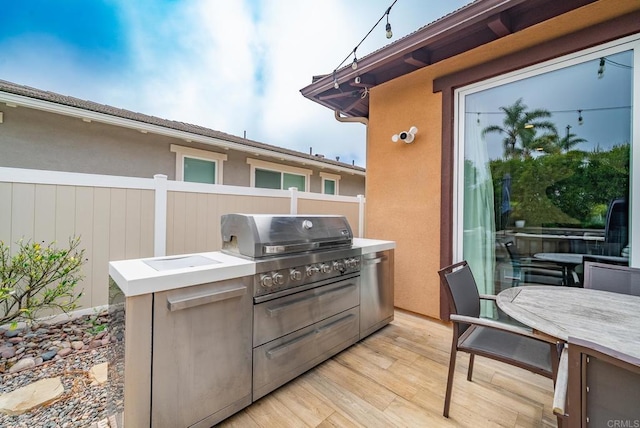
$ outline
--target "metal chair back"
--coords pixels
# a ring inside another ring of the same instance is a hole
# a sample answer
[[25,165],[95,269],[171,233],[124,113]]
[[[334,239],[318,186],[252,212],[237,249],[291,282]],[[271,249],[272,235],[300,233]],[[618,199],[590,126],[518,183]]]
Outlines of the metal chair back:
[[640,269],[625,266],[588,261],[584,263],[584,288],[596,289],[624,294],[635,295],[640,296]]
[[[476,318],[480,316],[480,298],[476,282],[467,261],[463,261],[450,266],[445,270],[439,272],[441,277],[441,283],[449,301],[450,314],[455,314],[468,316]],[[458,337],[468,329],[469,325],[463,324],[459,324],[457,331]]]

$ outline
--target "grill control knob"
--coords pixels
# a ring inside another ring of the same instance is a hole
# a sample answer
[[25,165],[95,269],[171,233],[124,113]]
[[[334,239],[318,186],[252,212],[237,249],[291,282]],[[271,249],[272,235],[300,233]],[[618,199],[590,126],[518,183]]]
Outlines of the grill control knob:
[[315,266],[308,266],[306,269],[306,275],[310,277],[318,273],[319,272],[319,268]]
[[267,275],[262,275],[261,278],[261,285],[264,287],[271,287],[273,284],[273,280],[271,276]]
[[283,285],[285,281],[284,279],[284,275],[283,275],[279,273],[274,273],[272,277],[273,283],[275,285]]
[[334,261],[332,264],[334,270],[337,271],[343,272],[345,270],[345,266],[343,262],[339,261]]
[[350,258],[345,261],[345,264],[347,268],[351,269],[356,267],[356,259]]
[[328,266],[330,265],[322,263],[320,267],[320,271],[323,273],[329,273],[331,270],[331,266]]
[[302,274],[299,270],[295,269],[291,269],[290,274],[290,278],[291,280],[298,281],[302,279]]

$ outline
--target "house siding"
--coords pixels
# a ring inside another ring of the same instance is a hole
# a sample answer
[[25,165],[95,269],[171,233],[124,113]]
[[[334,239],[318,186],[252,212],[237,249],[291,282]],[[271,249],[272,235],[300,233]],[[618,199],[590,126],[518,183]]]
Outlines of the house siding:
[[[4,119],[0,127],[0,167],[8,167],[150,178],[157,174],[165,174],[171,181],[176,179],[176,154],[170,150],[171,144],[211,151],[227,155],[223,168],[223,184],[249,187],[251,170],[246,161],[250,154],[200,143],[189,142],[179,139],[152,133],[142,133],[136,130],[93,121],[85,122],[81,119],[29,108],[17,107],[3,107]],[[321,178],[319,173],[326,170],[342,176],[340,183],[340,195],[355,196],[365,192],[365,177],[336,171],[329,168],[324,169],[307,166],[312,172],[309,191],[321,193]],[[266,160],[283,165],[300,167],[300,163],[282,161],[278,158],[261,156]]]
[[[437,271],[442,265],[443,260],[451,260],[451,235],[448,230],[451,226],[451,206],[441,206],[443,192],[452,193],[451,155],[447,153],[443,164],[443,149],[452,151],[453,137],[453,100],[439,92],[434,93],[433,81],[517,52],[522,52],[584,29],[588,30],[600,23],[640,9],[640,2],[633,0],[601,0],[427,67],[372,88],[370,95],[370,110],[367,149],[367,236],[397,241],[395,279],[395,306],[435,318],[440,318],[440,286]],[[417,125],[419,132],[413,144],[391,143],[391,135]],[[444,109],[449,120],[443,123]],[[443,239],[448,241],[444,246],[439,244]]]

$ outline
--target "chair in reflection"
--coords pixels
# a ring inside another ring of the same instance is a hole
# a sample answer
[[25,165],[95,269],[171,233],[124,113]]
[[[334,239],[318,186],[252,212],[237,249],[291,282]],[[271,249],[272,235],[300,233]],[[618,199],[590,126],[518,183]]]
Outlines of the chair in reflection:
[[586,261],[584,264],[584,288],[596,289],[624,294],[635,295],[640,296],[640,269],[626,266]]
[[[632,357],[591,342],[570,337],[562,356],[554,392],[553,411],[563,422],[563,426],[574,427],[603,427],[614,426],[613,422],[638,421],[639,414],[638,401],[640,394],[640,359]],[[631,425],[615,425],[619,426],[633,426]]]
[[[507,274],[503,272],[503,278],[511,281],[510,286],[518,286],[527,284],[550,285],[564,285],[564,279],[562,267],[554,264],[541,261],[535,261],[521,257],[512,241],[496,242],[497,247],[506,254],[511,265],[511,271]],[[508,286],[503,279],[500,284],[500,288],[496,292],[500,291]]]
[[441,287],[449,302],[449,317],[453,324],[453,333],[443,415],[448,418],[457,352],[465,352],[470,354],[467,380],[471,382],[475,354],[526,369],[552,379],[558,362],[556,344],[544,341],[532,335],[530,330],[489,319],[480,318],[480,299],[495,300],[495,296],[480,295],[475,279],[467,262],[463,261],[439,270]]
[[605,237],[604,246],[606,255],[616,256],[620,256],[624,247],[628,244],[628,231],[629,215],[626,199],[619,198],[612,201],[609,205],[605,222]]

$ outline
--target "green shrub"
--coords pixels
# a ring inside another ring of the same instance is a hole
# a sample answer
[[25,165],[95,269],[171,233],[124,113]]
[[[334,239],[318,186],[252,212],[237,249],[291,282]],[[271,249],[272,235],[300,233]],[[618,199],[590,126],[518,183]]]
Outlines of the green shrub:
[[78,301],[82,295],[81,291],[76,294],[75,287],[82,278],[81,267],[84,262],[84,249],[79,249],[80,239],[76,237],[70,239],[68,248],[57,248],[55,242],[43,247],[40,243],[18,241],[18,251],[12,256],[10,247],[0,240],[0,324],[10,323],[14,324],[21,320],[33,321],[42,310],[49,309],[59,309],[66,313],[75,309]]

